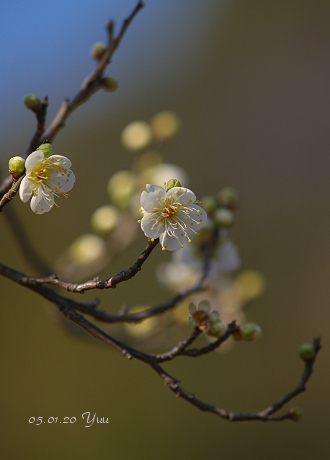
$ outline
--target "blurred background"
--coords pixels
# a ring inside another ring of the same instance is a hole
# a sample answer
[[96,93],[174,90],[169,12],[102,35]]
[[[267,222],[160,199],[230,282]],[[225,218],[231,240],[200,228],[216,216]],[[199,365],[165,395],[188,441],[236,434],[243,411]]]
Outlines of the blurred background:
[[[299,405],[303,411],[301,422],[230,424],[174,398],[157,376],[139,362],[125,360],[115,351],[86,337],[69,333],[53,308],[36,295],[0,277],[1,307],[1,448],[3,459],[111,458],[116,459],[174,458],[178,459],[217,458],[224,454],[232,459],[329,458],[328,423],[329,403],[329,299],[330,221],[328,196],[330,95],[329,88],[330,2],[238,0],[146,1],[146,6],[135,18],[115,55],[107,73],[119,81],[119,90],[112,94],[101,91],[72,115],[54,143],[55,152],[70,157],[77,180],[69,200],[48,215],[36,216],[17,197],[11,205],[20,215],[36,249],[49,264],[81,233],[91,231],[90,214],[96,207],[109,202],[105,185],[113,173],[132,164],[132,154],[123,149],[119,139],[124,126],[137,119],[148,121],[160,110],[173,110],[181,119],[180,134],[161,150],[165,160],[182,166],[189,175],[189,185],[199,196],[216,193],[222,186],[231,185],[240,191],[241,205],[232,235],[242,257],[242,267],[262,271],[268,285],[264,295],[247,306],[246,315],[262,326],[263,336],[257,343],[238,343],[228,354],[214,354],[197,359],[178,359],[165,368],[182,381],[182,386],[204,401],[236,411],[259,411],[298,384],[303,365],[296,355],[300,344],[321,335],[324,343],[307,391],[288,407]],[[65,97],[72,97],[95,65],[89,55],[93,43],[106,40],[104,25],[112,17],[119,26],[135,5],[136,1],[14,1],[0,2],[1,69],[1,171],[5,177],[9,157],[23,154],[35,128],[34,116],[22,104],[23,95],[30,93],[49,97],[49,123]],[[149,265],[128,285],[121,285],[113,292],[85,294],[84,299],[101,298],[103,308],[115,313],[125,301],[130,305],[162,302],[168,295],[155,281],[153,273],[159,259],[168,255],[155,250]],[[31,275],[33,271],[23,259],[4,217],[0,217],[1,262]],[[131,265],[144,246],[143,235],[122,257],[117,256],[102,274],[108,277]],[[29,417],[77,417],[77,423],[68,425],[28,424]],[[87,411],[109,419],[109,424],[85,428],[80,416]],[[115,336],[116,328],[108,327]]]

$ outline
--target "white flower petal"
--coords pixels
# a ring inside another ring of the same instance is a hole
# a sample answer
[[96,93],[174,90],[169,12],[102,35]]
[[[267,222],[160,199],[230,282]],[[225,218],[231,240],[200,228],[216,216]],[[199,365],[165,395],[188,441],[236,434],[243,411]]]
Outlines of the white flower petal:
[[166,196],[169,198],[173,198],[175,201],[179,201],[182,204],[190,204],[195,202],[196,201],[196,197],[194,193],[190,190],[186,188],[182,187],[173,187],[168,191]]
[[25,164],[25,166],[27,173],[37,164],[41,162],[44,158],[44,155],[42,151],[38,150],[37,150],[33,152],[27,157]]
[[25,176],[22,181],[19,188],[19,194],[20,198],[23,202],[27,202],[30,198],[32,193],[32,191],[30,187],[30,183],[29,179]]
[[196,313],[197,309],[194,303],[190,302],[189,305],[189,311],[192,316]]
[[143,191],[141,195],[141,205],[145,211],[150,212],[154,212],[155,208],[159,208],[161,207],[166,195],[166,193],[164,189],[158,186],[154,185],[147,184],[146,188],[147,188],[148,192]]
[[58,164],[68,169],[70,168],[72,164],[70,160],[67,157],[59,155],[53,155],[49,157],[49,160],[54,164]]
[[31,200],[31,204],[30,205],[33,212],[37,214],[42,214],[51,210],[54,204],[54,197],[53,193],[47,194],[43,191],[41,187],[39,187],[37,193],[37,195],[34,195]]
[[73,187],[75,182],[75,176],[74,174],[70,169],[69,172],[56,174],[56,175],[51,176],[47,182],[47,186],[49,181],[50,185],[51,183],[50,189],[55,192],[53,193],[57,193],[61,194],[61,193],[70,191]]
[[162,247],[169,251],[173,251],[178,249],[182,247],[183,246],[186,239],[181,237],[181,242],[180,239],[173,236],[168,235],[168,233],[164,232],[159,238],[160,243]]
[[203,208],[197,205],[189,205],[185,207],[190,211],[180,213],[180,217],[185,224],[186,224],[187,228],[197,231],[202,227],[201,223],[206,221],[207,217],[207,215]]
[[164,230],[163,226],[158,224],[156,224],[156,220],[153,218],[149,218],[150,214],[146,213],[142,219],[141,222],[141,227],[147,237],[157,239],[155,238],[161,237],[160,236]]

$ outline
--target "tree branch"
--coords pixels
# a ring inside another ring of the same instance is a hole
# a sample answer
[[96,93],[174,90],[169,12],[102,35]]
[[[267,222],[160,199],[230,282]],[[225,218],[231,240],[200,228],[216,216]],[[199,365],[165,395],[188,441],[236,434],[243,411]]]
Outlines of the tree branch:
[[70,299],[66,299],[45,286],[29,284],[26,276],[1,264],[0,265],[0,273],[19,284],[24,285],[37,293],[57,306],[60,312],[68,319],[74,322],[98,339],[112,346],[124,356],[129,359],[135,358],[147,364],[157,373],[172,392],[178,397],[182,398],[202,411],[206,411],[214,414],[228,421],[273,421],[296,420],[292,409],[285,413],[277,416],[273,415],[288,402],[306,389],[306,385],[312,374],[315,361],[321,346],[320,338],[314,339],[314,355],[312,359],[305,361],[305,368],[298,384],[293,390],[277,400],[267,408],[259,412],[232,412],[220,407],[208,404],[198,399],[182,387],[178,385],[178,380],[167,373],[159,364],[159,362],[168,360],[180,355],[191,356],[196,356],[210,351],[221,344],[225,340],[233,333],[235,324],[231,323],[226,334],[212,344],[205,347],[200,348],[198,353],[195,351],[186,350],[186,347],[196,339],[198,335],[195,329],[190,337],[180,343],[165,355],[152,355],[144,353],[129,346],[112,337],[88,321],[72,307],[77,303]]
[[[59,132],[65,125],[66,121],[72,112],[89,99],[95,92],[104,87],[103,81],[101,77],[111,58],[118,47],[123,37],[129,26],[137,14],[144,6],[143,0],[139,0],[136,6],[132,12],[124,22],[117,36],[113,38],[113,23],[111,20],[107,26],[109,37],[109,42],[104,54],[93,73],[84,81],[81,88],[71,101],[65,100],[50,126],[44,136],[50,144]],[[48,102],[47,97],[42,102],[40,114],[37,118],[38,123],[36,131],[32,138],[29,146],[26,151],[26,156],[33,151],[42,143],[42,135],[44,131],[44,126]],[[16,184],[12,185],[12,176],[5,178],[0,186],[0,197],[2,197],[0,204],[0,211],[15,195],[17,191]]]
[[72,283],[63,281],[56,275],[52,275],[45,277],[39,277],[35,278],[31,277],[27,277],[28,283],[36,285],[49,284],[53,284],[64,288],[68,291],[73,292],[83,293],[86,291],[94,289],[107,289],[114,288],[121,282],[130,280],[132,278],[141,270],[142,266],[158,243],[158,239],[154,240],[148,239],[147,245],[133,265],[126,270],[123,270],[110,278],[105,280],[101,280],[97,277],[84,283]]
[[144,5],[142,0],[140,0],[130,15],[124,22],[117,36],[118,37],[113,37],[113,23],[111,20],[108,25],[109,43],[103,55],[94,71],[83,83],[81,88],[71,101],[67,100],[64,101],[60,110],[45,134],[45,138],[52,142],[60,129],[64,127],[67,119],[71,113],[83,103],[87,101],[95,92],[104,87],[104,84],[101,78],[105,69],[109,63],[114,53],[118,47],[126,31],[134,18],[143,7]]

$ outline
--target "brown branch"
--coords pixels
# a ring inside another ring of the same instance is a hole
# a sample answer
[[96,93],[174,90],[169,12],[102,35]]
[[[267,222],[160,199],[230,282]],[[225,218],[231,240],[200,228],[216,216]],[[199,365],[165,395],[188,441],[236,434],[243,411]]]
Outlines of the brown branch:
[[[228,421],[272,421],[295,420],[294,414],[292,410],[278,416],[272,415],[276,412],[284,405],[306,389],[306,385],[312,374],[314,362],[321,347],[320,338],[314,340],[314,358],[305,361],[305,366],[304,371],[296,388],[276,401],[267,408],[259,412],[246,412],[242,413],[229,411],[225,409],[204,402],[198,399],[182,387],[178,385],[178,380],[170,375],[159,365],[157,356],[141,352],[123,343],[107,334],[88,321],[71,306],[76,302],[69,299],[64,298],[46,286],[38,285],[28,284],[28,277],[1,264],[0,265],[0,273],[19,284],[23,285],[36,292],[46,299],[54,303],[65,317],[74,322],[98,339],[114,347],[124,356],[129,359],[135,358],[150,366],[157,373],[172,392],[178,397],[182,398],[199,409],[205,411],[212,413]],[[192,342],[197,336],[196,331],[187,339],[177,346],[177,356],[184,353],[187,342]]]
[[21,221],[14,210],[14,208],[9,206],[4,210],[3,214],[6,219],[8,225],[11,233],[14,238],[15,238],[16,244],[22,256],[28,264],[38,272],[41,273],[50,273],[51,271],[50,267],[46,263],[38,254],[27,235]]
[[89,77],[85,79],[79,92],[74,96],[72,100],[65,100],[62,105],[62,106],[51,125],[48,129],[44,137],[51,143],[58,133],[60,129],[64,127],[67,119],[72,112],[80,105],[88,100],[95,92],[104,87],[102,76],[105,69],[110,62],[111,58],[119,45],[127,29],[138,12],[142,9],[144,5],[142,0],[140,0],[130,15],[124,22],[117,36],[118,37],[113,37],[113,23],[111,20],[108,25],[109,43],[103,55],[93,73]]
[[30,284],[40,285],[45,284],[53,284],[64,288],[68,291],[73,292],[83,293],[86,291],[94,289],[106,289],[115,288],[117,284],[131,279],[140,271],[142,266],[158,243],[158,239],[154,240],[148,239],[147,245],[133,265],[126,270],[123,270],[110,278],[105,280],[101,280],[97,277],[84,283],[72,283],[61,280],[55,275],[44,277],[33,278],[31,277],[27,277]]
[[[5,181],[7,187],[8,186],[10,187],[9,188],[7,192],[3,195],[0,201],[0,212],[2,211],[4,206],[12,200],[17,193],[21,182],[23,178],[23,176],[22,176],[15,182],[13,182],[11,177],[10,176],[11,181],[9,184],[9,181]],[[5,191],[6,187],[4,187]]]
[[192,334],[184,341],[183,341],[171,350],[169,352],[156,356],[158,363],[162,363],[171,360],[177,356],[198,357],[205,354],[212,352],[216,349],[220,347],[222,343],[224,343],[238,328],[235,320],[229,324],[225,333],[219,338],[213,342],[205,346],[200,348],[196,348],[187,350],[186,348],[197,338],[200,333],[199,329],[195,328]]
[[292,409],[283,414],[275,416],[273,414],[302,392],[306,390],[307,383],[313,372],[313,367],[318,353],[321,348],[321,339],[317,337],[314,341],[314,347],[315,353],[313,358],[305,361],[304,371],[296,388],[276,401],[267,408],[258,412],[232,412],[227,410],[204,402],[198,399],[179,385],[177,380],[172,378],[158,365],[153,365],[151,366],[158,374],[162,378],[164,382],[175,395],[182,398],[199,409],[203,411],[209,412],[221,417],[227,421],[235,422],[236,421],[261,421],[265,422],[272,421],[296,420],[294,413]]
[[176,307],[179,303],[187,298],[194,293],[201,291],[203,288],[197,284],[196,286],[181,292],[167,301],[154,307],[143,310],[136,313],[128,313],[126,308],[118,313],[113,314],[100,310],[96,310],[90,307],[77,303],[74,308],[82,313],[87,314],[95,319],[103,322],[112,323],[126,322],[129,323],[138,323],[153,316],[159,315]]
[[[111,20],[107,26],[109,38],[109,43],[102,58],[94,71],[83,83],[81,88],[71,101],[66,99],[42,139],[48,102],[47,97],[42,101],[40,113],[36,115],[38,123],[36,131],[31,140],[29,146],[26,151],[26,156],[36,149],[40,145],[44,139],[51,143],[59,132],[65,125],[66,121],[72,112],[85,102],[96,92],[104,86],[102,75],[110,60],[120,43],[127,29],[137,14],[144,6],[143,0],[139,0],[136,6],[132,12],[124,22],[117,36],[113,38],[113,23]],[[0,197],[2,197],[0,204],[0,212],[5,205],[14,197],[16,193],[12,186],[12,176],[7,176],[0,185]]]
[[36,131],[35,132],[26,151],[25,155],[25,159],[31,153],[37,149],[41,143],[41,139],[45,129],[46,118],[48,106],[48,97],[46,96],[41,103],[40,108],[40,109],[36,115],[37,123]]

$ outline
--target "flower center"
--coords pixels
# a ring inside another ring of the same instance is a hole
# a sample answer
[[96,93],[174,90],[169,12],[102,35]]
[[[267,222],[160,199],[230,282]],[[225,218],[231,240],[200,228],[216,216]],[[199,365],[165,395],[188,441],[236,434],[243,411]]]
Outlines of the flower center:
[[165,218],[172,218],[175,214],[177,210],[177,207],[173,205],[172,205],[165,207],[162,211],[161,215]]
[[44,169],[40,169],[37,171],[36,172],[35,177],[38,182],[41,182],[48,179],[48,176],[45,175],[46,171],[47,171],[45,167]]

